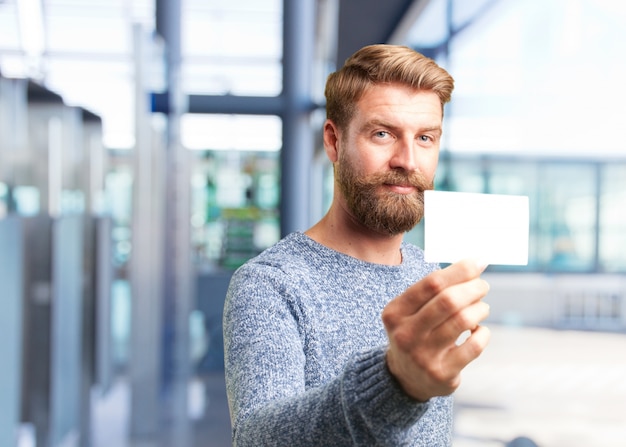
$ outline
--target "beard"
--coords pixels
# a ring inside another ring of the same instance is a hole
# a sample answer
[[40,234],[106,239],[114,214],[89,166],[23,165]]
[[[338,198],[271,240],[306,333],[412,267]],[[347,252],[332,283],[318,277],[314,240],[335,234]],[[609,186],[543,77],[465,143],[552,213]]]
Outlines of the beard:
[[[349,209],[357,220],[367,228],[382,234],[392,236],[407,232],[420,222],[424,213],[424,191],[433,189],[433,181],[428,181],[420,174],[416,172],[408,172],[402,169],[365,176],[359,174],[341,151],[335,170],[335,177],[347,203]],[[384,184],[391,185],[412,185],[417,190],[409,194],[400,194],[384,189]]]

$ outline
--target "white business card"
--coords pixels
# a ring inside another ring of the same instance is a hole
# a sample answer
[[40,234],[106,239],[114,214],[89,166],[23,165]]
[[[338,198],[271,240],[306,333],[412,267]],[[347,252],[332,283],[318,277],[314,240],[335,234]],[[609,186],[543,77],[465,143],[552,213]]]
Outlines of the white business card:
[[512,265],[526,265],[528,261],[529,227],[529,201],[527,196],[470,193],[439,191],[425,191],[425,213],[424,217],[425,237],[424,251],[426,262],[452,263],[465,258],[475,258],[487,264]]

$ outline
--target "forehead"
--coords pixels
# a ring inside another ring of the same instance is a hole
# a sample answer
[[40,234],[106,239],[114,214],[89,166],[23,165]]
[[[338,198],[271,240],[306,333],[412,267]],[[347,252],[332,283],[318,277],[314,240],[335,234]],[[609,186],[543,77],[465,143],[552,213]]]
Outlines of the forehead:
[[440,124],[443,117],[443,109],[439,97],[435,92],[428,90],[421,90],[400,84],[377,84],[369,87],[357,102],[355,112],[354,121],[373,119],[416,120],[426,120]]

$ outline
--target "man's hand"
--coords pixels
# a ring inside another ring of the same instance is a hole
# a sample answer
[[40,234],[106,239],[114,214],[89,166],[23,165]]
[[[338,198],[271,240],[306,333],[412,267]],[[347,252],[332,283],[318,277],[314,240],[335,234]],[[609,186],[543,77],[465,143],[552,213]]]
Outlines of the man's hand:
[[[470,260],[465,260],[433,273],[410,287],[386,306],[381,316],[389,337],[389,348],[387,354],[387,366],[407,394],[418,401],[426,401],[432,397],[451,394],[460,384],[460,373],[465,366],[480,355],[486,346],[490,335],[488,329],[479,325],[489,314],[489,306],[481,300],[489,290],[488,283],[479,277],[485,268]],[[459,346],[456,342],[460,335],[469,330],[472,334]]]

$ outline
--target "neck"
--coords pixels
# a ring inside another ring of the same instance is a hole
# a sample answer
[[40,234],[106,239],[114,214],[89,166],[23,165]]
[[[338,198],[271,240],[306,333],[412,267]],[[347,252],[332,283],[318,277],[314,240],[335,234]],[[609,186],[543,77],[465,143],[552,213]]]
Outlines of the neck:
[[304,233],[314,240],[334,250],[367,262],[388,265],[399,265],[402,261],[400,248],[403,238],[403,234],[391,236],[379,233],[369,229],[354,220],[349,214],[338,211],[334,203],[327,214],[316,224]]

